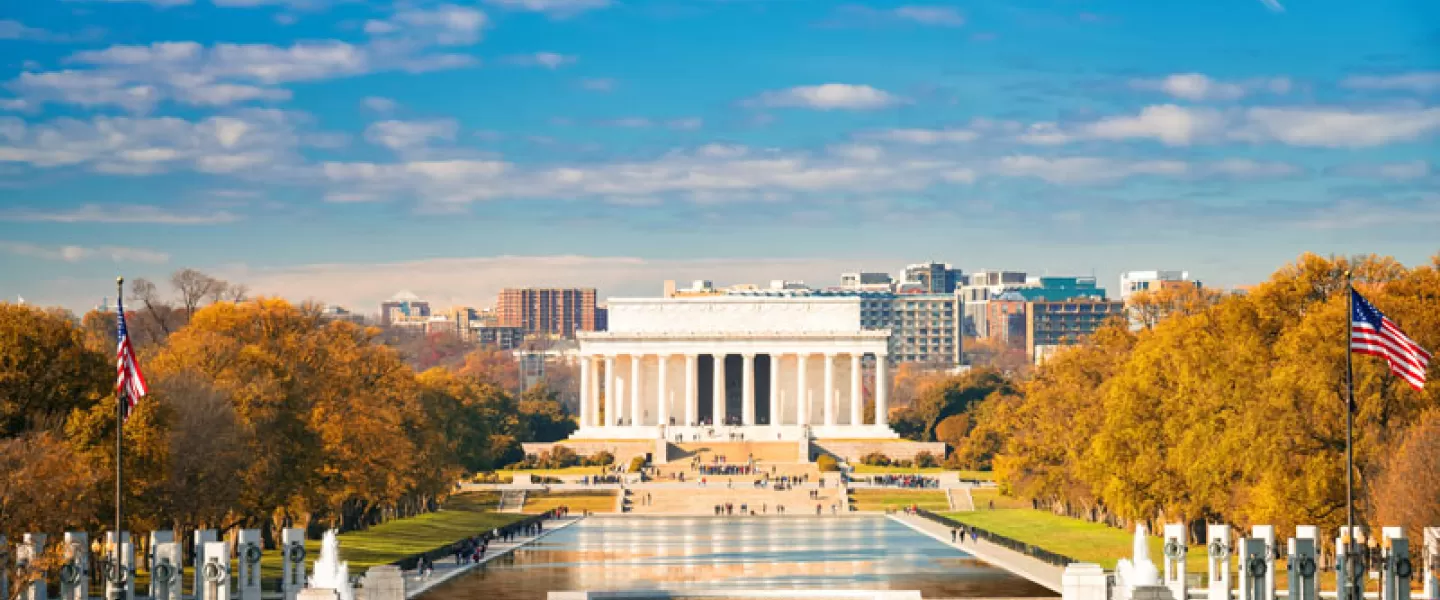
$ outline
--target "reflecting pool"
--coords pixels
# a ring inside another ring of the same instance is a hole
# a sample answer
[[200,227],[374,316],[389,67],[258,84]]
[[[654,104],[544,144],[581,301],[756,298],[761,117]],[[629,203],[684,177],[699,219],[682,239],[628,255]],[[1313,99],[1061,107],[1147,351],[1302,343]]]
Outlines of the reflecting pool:
[[878,515],[830,518],[728,518],[660,517],[589,518],[428,592],[423,600],[545,600],[548,591],[643,589],[679,590],[874,589],[920,590],[925,599],[1055,597],[1052,591],[1003,570],[994,568],[893,520]]

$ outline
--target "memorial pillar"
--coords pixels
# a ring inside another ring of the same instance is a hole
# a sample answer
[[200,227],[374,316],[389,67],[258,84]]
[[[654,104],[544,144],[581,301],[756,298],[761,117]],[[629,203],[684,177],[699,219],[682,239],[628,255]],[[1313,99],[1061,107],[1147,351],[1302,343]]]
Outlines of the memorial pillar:
[[580,426],[584,428],[592,425],[591,408],[592,400],[590,396],[590,380],[592,373],[589,356],[580,356],[580,389],[579,398]]
[[754,362],[755,354],[747,353],[743,355],[742,370],[742,417],[744,426],[755,425],[755,406],[756,398],[755,389]]
[[668,364],[670,356],[667,354],[658,354],[657,393],[657,424],[664,426],[669,424],[669,412],[668,399],[667,376]]
[[697,354],[685,354],[685,377],[685,426],[694,426],[698,420],[698,387],[697,382],[698,358]]
[[602,397],[602,386],[601,381],[603,365],[594,355],[587,358],[591,361],[590,394],[591,426],[599,426],[603,425],[600,418]]
[[631,376],[629,382],[630,387],[631,409],[627,421],[630,426],[641,425],[641,389],[640,382],[643,354],[635,354],[630,356],[630,367]]
[[824,388],[822,393],[823,405],[822,411],[825,425],[831,426],[836,424],[834,393],[836,388],[835,375],[835,361],[836,355],[832,353],[824,353]]
[[850,425],[863,425],[863,398],[862,375],[862,366],[861,353],[851,353],[850,370],[851,379],[850,384]]
[[616,395],[616,357],[612,355],[605,355],[604,360],[604,368],[605,388],[604,392],[605,402],[604,421],[606,426],[615,426],[618,422],[617,416],[618,406]]
[[726,354],[713,354],[713,406],[712,417],[715,425],[722,425],[726,423],[725,373],[724,364]]
[[887,355],[882,353],[876,353],[876,389],[875,393],[876,403],[876,413],[875,424],[880,425],[888,425],[888,366]]
[[769,387],[769,424],[772,426],[777,426],[781,424],[781,416],[779,390],[780,355],[776,353],[769,353],[769,368],[770,372]]
[[808,355],[802,352],[797,354],[797,375],[796,398],[796,411],[797,425],[808,425],[808,410],[809,406],[807,390],[807,369]]

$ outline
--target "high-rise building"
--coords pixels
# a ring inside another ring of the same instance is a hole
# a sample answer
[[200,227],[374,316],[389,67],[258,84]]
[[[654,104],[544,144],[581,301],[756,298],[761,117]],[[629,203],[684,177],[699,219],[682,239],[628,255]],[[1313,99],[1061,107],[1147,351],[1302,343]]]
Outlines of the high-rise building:
[[595,331],[608,331],[608,307],[604,305],[597,305],[595,312]]
[[919,284],[919,288],[923,293],[938,294],[952,294],[958,285],[962,285],[964,274],[960,269],[953,268],[948,264],[931,262],[909,265],[903,270],[902,285],[913,282]]
[[879,272],[853,272],[841,274],[839,288],[846,290],[868,291],[875,292],[886,292],[893,291],[894,282],[890,274]]
[[1186,287],[1201,287],[1201,282],[1192,280],[1188,271],[1178,271],[1151,270],[1147,271],[1128,271],[1120,274],[1120,300],[1127,303],[1132,295],[1139,292],[1156,291],[1169,288]]
[[1060,347],[1078,344],[1087,336],[1093,333],[1108,320],[1114,318],[1124,318],[1124,304],[1119,301],[1110,301],[1089,297],[1078,297],[1064,300],[1034,300],[1027,302],[1025,307],[1027,356],[1036,361],[1043,360]]
[[422,300],[417,296],[407,291],[403,291],[381,305],[380,318],[381,325],[385,327],[407,323],[424,323],[431,315],[429,303]]
[[541,333],[554,334],[569,338],[577,331],[596,331],[596,290],[592,288],[559,289],[555,288],[508,288],[502,290],[496,304],[499,326],[521,328],[526,334]]

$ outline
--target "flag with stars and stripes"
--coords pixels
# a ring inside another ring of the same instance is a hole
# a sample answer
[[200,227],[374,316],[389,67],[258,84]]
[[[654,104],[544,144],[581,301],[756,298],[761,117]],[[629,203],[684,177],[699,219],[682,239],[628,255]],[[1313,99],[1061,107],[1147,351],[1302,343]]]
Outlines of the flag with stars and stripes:
[[1350,346],[1352,352],[1382,357],[1388,361],[1392,373],[1404,380],[1417,391],[1422,390],[1426,381],[1428,364],[1432,356],[1403,332],[1388,318],[1357,292],[1352,289],[1351,341]]
[[118,333],[116,393],[117,400],[121,405],[121,412],[127,420],[140,398],[148,394],[148,389],[134,352],[127,330],[122,298],[117,300],[117,311]]

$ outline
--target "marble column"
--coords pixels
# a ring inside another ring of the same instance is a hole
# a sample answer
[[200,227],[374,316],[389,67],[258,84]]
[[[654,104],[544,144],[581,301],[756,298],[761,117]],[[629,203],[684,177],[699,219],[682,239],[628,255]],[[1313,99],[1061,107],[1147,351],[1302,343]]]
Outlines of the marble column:
[[781,424],[781,406],[779,392],[780,355],[772,352],[769,356],[769,424],[773,426]]
[[618,402],[616,396],[616,357],[608,354],[604,359],[604,378],[605,388],[604,392],[605,406],[604,422],[606,426],[613,426],[617,424]]
[[661,354],[658,356],[657,391],[657,424],[662,425],[669,425],[669,415],[667,379],[667,374],[669,358],[669,354]]
[[641,397],[641,389],[640,380],[643,355],[636,354],[630,357],[631,375],[629,382],[630,387],[631,409],[628,418],[628,424],[632,426],[642,424]]
[[808,410],[809,406],[807,390],[807,369],[808,355],[802,352],[797,354],[797,368],[796,405],[797,425],[807,425],[809,420]]
[[721,425],[726,423],[725,372],[724,364],[726,354],[714,354],[713,359],[712,377],[713,381],[713,405],[712,418],[714,424]]
[[685,354],[685,425],[690,426],[696,424],[698,420],[698,387],[697,382],[698,356],[694,354]]
[[888,363],[886,354],[876,354],[876,417],[875,421],[877,425],[888,425]]
[[591,367],[590,392],[591,426],[598,426],[602,425],[600,418],[601,398],[601,371],[603,367],[603,363],[596,363],[596,357],[591,356],[586,358],[592,363]]
[[825,425],[836,425],[835,404],[835,391],[836,387],[835,376],[835,362],[836,354],[826,353],[824,357],[824,376],[823,403],[822,411]]
[[755,354],[748,353],[743,355],[742,368],[742,421],[744,425],[755,425],[755,414],[756,404],[754,365]]
[[580,427],[589,427],[592,423],[591,414],[590,379],[592,375],[592,371],[590,367],[590,358],[587,356],[580,356],[580,382],[579,405]]
[[858,353],[851,353],[850,372],[851,377],[850,394],[851,405],[850,410],[850,425],[863,425],[863,399],[862,376],[862,356]]

